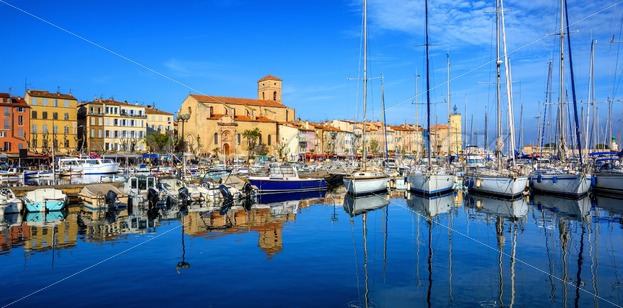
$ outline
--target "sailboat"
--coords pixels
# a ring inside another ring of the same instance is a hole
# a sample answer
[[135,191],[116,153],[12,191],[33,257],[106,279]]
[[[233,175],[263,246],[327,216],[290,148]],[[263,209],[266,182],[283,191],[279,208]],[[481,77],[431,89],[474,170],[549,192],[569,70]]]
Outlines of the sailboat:
[[[558,123],[560,138],[559,158],[562,165],[555,168],[550,167],[546,168],[539,168],[530,174],[530,178],[533,189],[537,191],[568,196],[580,197],[586,195],[590,189],[591,183],[590,179],[582,169],[583,162],[581,140],[579,133],[579,126],[575,96],[575,87],[573,77],[573,70],[570,43],[568,43],[573,100],[574,102],[575,124],[575,128],[577,135],[577,147],[579,152],[580,172],[578,172],[569,166],[567,162],[567,156],[565,142],[565,128],[564,123],[566,118],[565,113],[564,95],[565,91],[564,86],[564,58],[565,16],[568,16],[566,10],[566,0],[561,0],[560,12],[560,101],[558,119]],[[567,33],[567,39],[570,40],[570,33]]]
[[344,176],[343,181],[347,191],[349,194],[356,195],[369,194],[381,191],[387,190],[387,185],[390,179],[388,175],[382,172],[368,171],[366,165],[367,156],[366,141],[366,115],[367,93],[367,7],[367,0],[363,0],[363,5],[363,89],[363,130],[362,141],[363,145],[362,170],[356,171],[350,175]]
[[[507,100],[507,107],[509,115],[510,139],[511,153],[514,153],[514,126],[512,112],[510,69],[506,52],[506,43],[504,23],[504,9],[502,0],[496,0],[496,69],[497,73],[496,88],[497,114],[497,125],[496,152],[497,166],[493,169],[485,169],[481,168],[467,172],[464,178],[464,184],[470,192],[489,194],[495,195],[506,198],[515,198],[521,195],[526,188],[528,178],[520,173],[515,167],[515,163],[514,156],[511,160],[511,165],[509,169],[502,169],[503,158],[502,153],[503,145],[501,119],[501,64],[505,63],[505,69]],[[502,32],[504,51],[504,62],[500,58],[500,32]]]
[[442,194],[452,190],[454,183],[454,176],[446,173],[444,169],[433,168],[431,157],[430,134],[430,126],[431,122],[430,115],[430,108],[431,104],[430,99],[430,83],[429,60],[428,14],[428,1],[425,1],[426,35],[426,41],[425,45],[426,53],[426,76],[427,118],[427,143],[427,166],[425,170],[414,170],[407,178],[409,190],[414,192],[428,195],[433,194]]

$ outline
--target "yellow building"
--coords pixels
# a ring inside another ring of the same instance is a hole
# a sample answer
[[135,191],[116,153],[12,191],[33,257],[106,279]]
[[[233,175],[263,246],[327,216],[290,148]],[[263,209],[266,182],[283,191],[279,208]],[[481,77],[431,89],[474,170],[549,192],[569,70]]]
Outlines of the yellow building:
[[258,81],[258,99],[239,98],[191,94],[183,101],[177,120],[180,114],[189,114],[189,119],[178,124],[178,136],[184,136],[184,141],[188,145],[193,143],[199,145],[197,154],[211,154],[216,153],[227,158],[231,156],[245,156],[248,152],[247,141],[242,134],[247,130],[259,129],[261,133],[258,143],[267,146],[270,155],[275,155],[275,147],[279,142],[279,123],[294,121],[296,115],[295,110],[282,104],[281,100],[282,94],[282,79],[268,75]]
[[31,108],[31,127],[30,136],[28,141],[30,151],[37,153],[47,154],[51,154],[53,150],[57,154],[64,154],[68,155],[75,154],[77,150],[77,115],[76,110],[78,103],[77,99],[71,94],[53,93],[43,90],[28,90],[25,95],[25,99]]

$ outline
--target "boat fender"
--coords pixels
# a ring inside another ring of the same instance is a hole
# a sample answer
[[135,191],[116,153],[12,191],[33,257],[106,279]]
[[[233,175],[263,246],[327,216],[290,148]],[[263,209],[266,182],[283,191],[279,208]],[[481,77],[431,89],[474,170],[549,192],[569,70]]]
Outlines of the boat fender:
[[552,181],[554,184],[557,183],[558,179],[555,175],[552,179]]
[[533,187],[533,180],[534,182],[533,178],[529,178],[528,183],[529,187]]
[[476,187],[479,188],[481,186],[482,182],[480,179],[476,179]]
[[542,175],[539,173],[537,177],[537,183],[541,183],[542,181]]
[[596,176],[592,176],[591,179],[591,184],[594,188],[597,184],[597,178]]

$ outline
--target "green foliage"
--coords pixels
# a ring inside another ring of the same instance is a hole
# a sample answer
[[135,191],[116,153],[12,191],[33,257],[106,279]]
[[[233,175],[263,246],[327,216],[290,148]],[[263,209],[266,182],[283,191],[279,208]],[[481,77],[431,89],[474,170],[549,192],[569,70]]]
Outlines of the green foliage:
[[369,143],[369,147],[370,151],[371,152],[376,155],[377,153],[378,155],[379,148],[379,144],[377,140],[376,139],[372,139]]

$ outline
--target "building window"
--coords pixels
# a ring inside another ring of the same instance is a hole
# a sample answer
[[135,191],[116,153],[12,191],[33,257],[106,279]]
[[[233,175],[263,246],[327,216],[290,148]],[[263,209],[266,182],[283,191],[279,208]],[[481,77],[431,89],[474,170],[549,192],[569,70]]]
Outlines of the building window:
[[214,133],[214,144],[217,145],[218,145],[218,133]]
[[32,111],[32,117],[31,115],[32,119],[37,119],[37,111]]
[[95,136],[95,130],[93,129],[91,129],[91,137],[94,138]]
[[59,126],[55,125],[53,127],[53,133],[56,134],[58,133],[58,127]]
[[68,134],[70,133],[70,129],[69,126],[65,126],[64,129],[64,134]]
[[43,98],[42,101],[42,106],[48,106],[47,102],[47,98]]
[[267,145],[269,145],[270,147],[271,143],[271,136],[269,133],[267,141]]
[[24,145],[21,143],[18,144],[18,149],[20,149],[20,150],[24,148]]
[[6,151],[10,151],[11,149],[11,143],[9,142],[4,142],[4,150]]
[[46,124],[45,123],[42,127],[42,133],[48,133],[48,128]]
[[275,90],[273,93],[273,100],[276,101],[277,99],[277,93]]
[[69,120],[69,113],[64,113],[64,120]]
[[68,100],[64,100],[64,106],[67,108],[69,108],[69,101]]
[[37,105],[36,98],[32,97],[31,100],[31,104],[32,106],[36,106]]
[[237,134],[237,145],[240,145],[241,143],[241,134],[239,134],[241,133]]
[[69,148],[69,140],[64,140],[64,146],[65,148]]
[[53,118],[54,120],[58,120],[58,113],[57,112],[53,112]]
[[4,129],[10,129],[10,126],[9,121],[10,120],[6,119],[4,121]]
[[5,107],[4,110],[4,116],[9,116],[10,114],[9,107]]
[[18,125],[20,126],[24,125],[23,120],[23,116],[19,115],[21,116],[18,116]]
[[2,131],[0,131],[0,137],[6,137],[6,132]]
[[19,129],[18,132],[18,137],[22,137],[23,139],[24,135],[24,131],[23,129]]
[[36,134],[37,132],[37,125],[34,125],[33,123],[32,128],[32,130],[31,128],[33,134]]
[[42,111],[42,119],[47,119],[48,117],[48,113],[44,111],[43,113]]
[[53,105],[54,107],[58,107],[58,100],[56,99],[53,100]]
[[17,112],[24,112],[25,108],[23,107],[17,107]]

